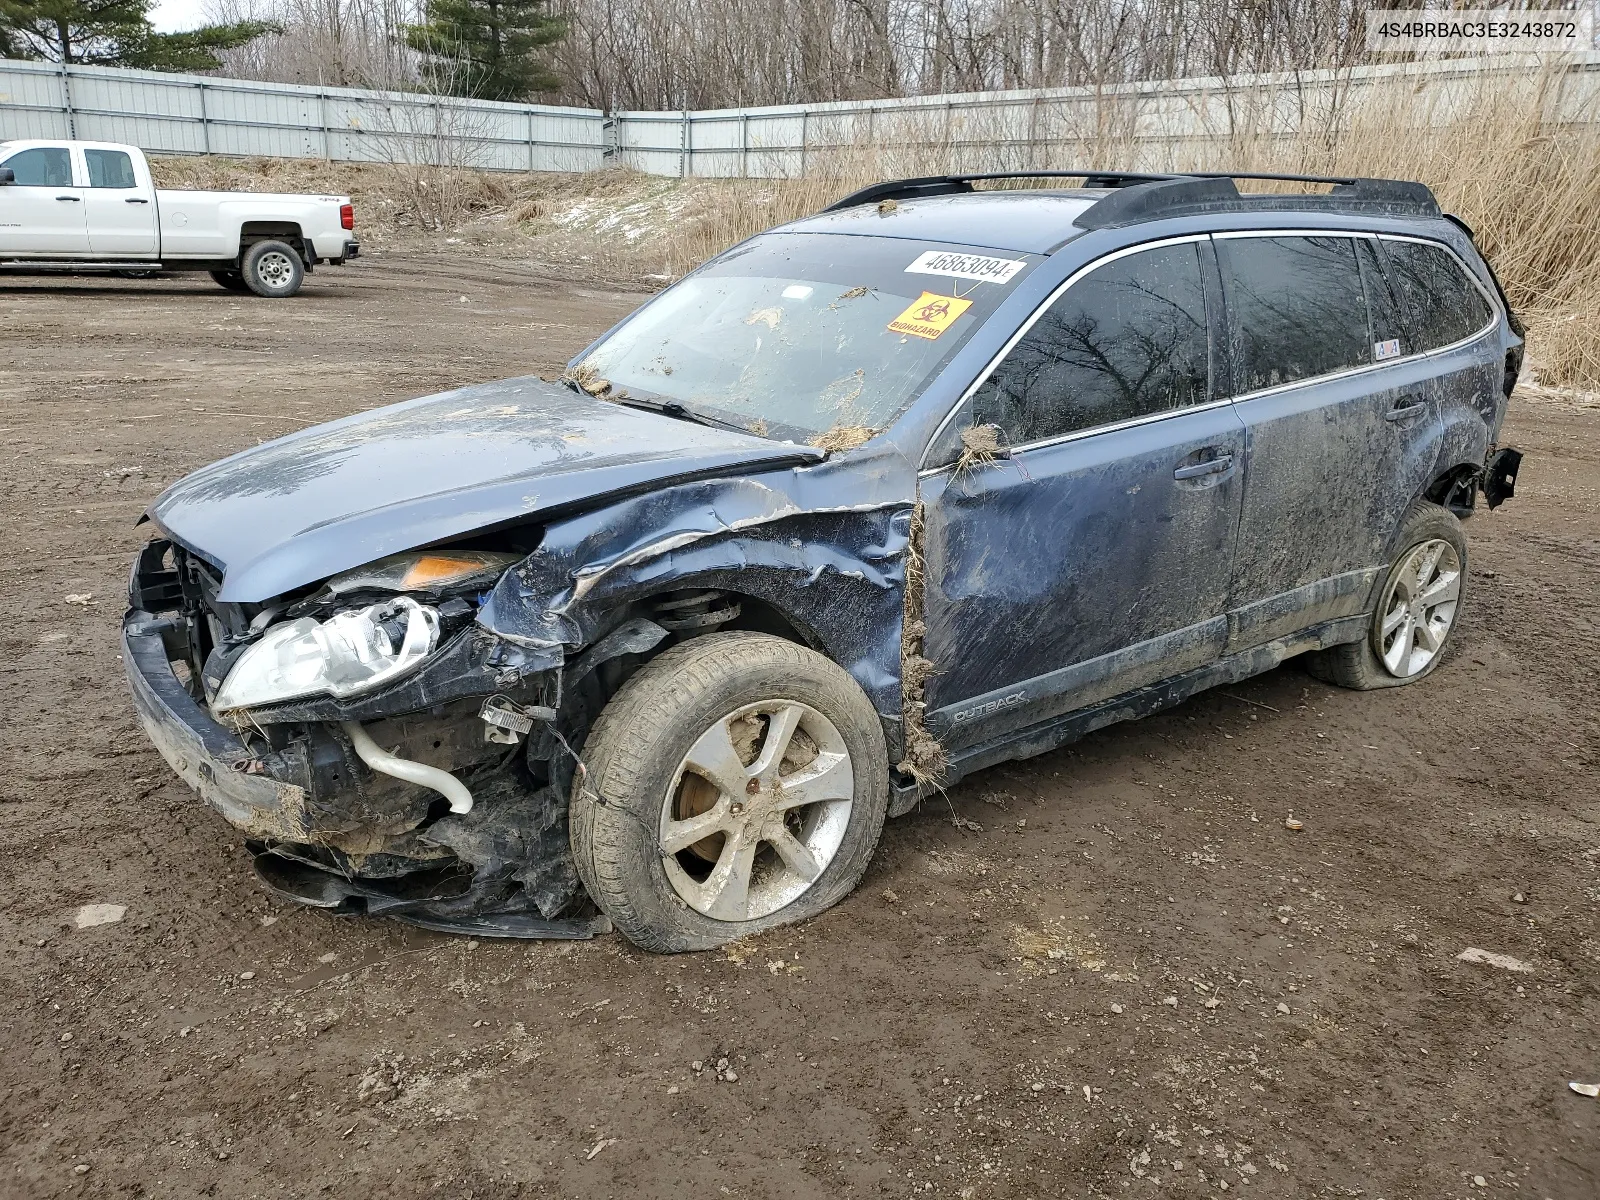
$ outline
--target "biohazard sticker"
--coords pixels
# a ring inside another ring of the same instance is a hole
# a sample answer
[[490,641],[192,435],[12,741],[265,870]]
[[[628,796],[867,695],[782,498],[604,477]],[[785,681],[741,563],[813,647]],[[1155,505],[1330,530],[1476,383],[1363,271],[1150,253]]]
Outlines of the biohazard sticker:
[[890,331],[931,340],[939,338],[971,305],[971,300],[925,292],[887,326]]

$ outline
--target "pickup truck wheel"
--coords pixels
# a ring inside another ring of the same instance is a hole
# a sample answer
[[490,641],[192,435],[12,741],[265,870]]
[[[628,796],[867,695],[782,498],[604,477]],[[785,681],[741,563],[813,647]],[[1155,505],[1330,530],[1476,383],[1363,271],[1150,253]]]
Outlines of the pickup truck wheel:
[[848,895],[862,877],[881,833],[888,801],[887,755],[880,721],[863,691],[845,671],[818,653],[776,637],[746,631],[702,636],[670,649],[640,669],[606,706],[585,743],[586,768],[574,784],[569,820],[576,868],[590,895],[627,938],[656,953],[699,950],[814,916]]
[[292,296],[298,292],[304,277],[304,264],[299,254],[292,246],[280,241],[260,241],[251,245],[244,255],[241,266],[242,278],[248,290],[259,296],[267,298],[280,298]]
[[214,271],[208,272],[215,282],[226,290],[237,292],[245,292],[249,291],[242,274],[236,271]]
[[1358,641],[1307,654],[1306,665],[1311,674],[1325,682],[1359,691],[1413,684],[1433,671],[1443,659],[1446,641],[1457,624],[1466,590],[1467,545],[1458,518],[1441,505],[1418,501],[1407,514],[1396,541],[1397,552],[1376,593],[1376,603],[1366,636]]

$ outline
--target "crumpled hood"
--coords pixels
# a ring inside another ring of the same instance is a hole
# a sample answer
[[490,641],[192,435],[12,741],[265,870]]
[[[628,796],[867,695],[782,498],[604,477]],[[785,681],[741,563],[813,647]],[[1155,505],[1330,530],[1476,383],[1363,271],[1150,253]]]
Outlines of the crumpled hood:
[[605,496],[682,477],[819,461],[823,452],[619,406],[529,377],[474,386],[377,409],[299,432],[221,460],[178,481],[157,499],[148,514],[163,532],[223,570],[224,601],[258,602],[388,555]]

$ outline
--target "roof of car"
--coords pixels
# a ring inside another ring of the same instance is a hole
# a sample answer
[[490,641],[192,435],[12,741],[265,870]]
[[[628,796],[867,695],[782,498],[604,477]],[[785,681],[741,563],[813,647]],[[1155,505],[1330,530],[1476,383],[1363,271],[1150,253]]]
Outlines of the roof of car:
[[[793,232],[838,233],[944,242],[1026,253],[1048,254],[1088,230],[1127,226],[1173,217],[1255,213],[1330,213],[1415,219],[1441,216],[1434,195],[1423,184],[1397,180],[1289,175],[1211,174],[1158,175],[1098,172],[1026,171],[1020,173],[924,177],[875,184],[842,198],[817,215],[784,227]],[[1239,192],[1235,178],[1331,185],[1331,190],[1319,193]],[[1088,186],[1045,190],[1037,185],[1053,179],[1083,179]],[[1032,180],[1032,186],[1011,190],[986,186],[1014,178]]]
[[1083,231],[1072,223],[1104,196],[1104,192],[1027,190],[1023,191],[988,191],[898,201],[884,210],[870,204],[826,211],[787,225],[785,231],[851,234],[959,244],[1018,253],[1045,254]]

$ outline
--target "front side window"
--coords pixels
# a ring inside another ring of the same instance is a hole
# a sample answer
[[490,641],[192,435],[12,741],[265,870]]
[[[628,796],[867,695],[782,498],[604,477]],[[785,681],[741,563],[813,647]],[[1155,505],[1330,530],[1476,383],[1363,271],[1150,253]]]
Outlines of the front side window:
[[21,151],[0,164],[13,169],[15,186],[42,187],[73,187],[73,181],[70,154],[66,147],[36,147]]
[[1494,313],[1488,302],[1466,276],[1454,256],[1441,245],[1385,239],[1383,245],[1394,280],[1407,313],[1419,351],[1429,351],[1458,342],[1486,328]]
[[767,436],[831,446],[849,445],[885,428],[989,316],[1038,259],[1026,255],[872,236],[772,233],[736,247],[679,282],[618,326],[568,373],[572,385],[618,402],[675,403],[694,413]]
[[92,149],[84,150],[88,170],[90,187],[100,189],[131,189],[137,186],[131,157],[124,152]]
[[1353,237],[1222,237],[1216,241],[1222,260],[1225,290],[1235,348],[1235,390],[1239,395],[1362,366],[1374,361],[1366,305]]
[[1198,244],[1191,242],[1143,251],[1112,260],[1073,283],[1032,326],[972,396],[971,424],[999,426],[1010,444],[1025,444],[1205,402],[1209,396],[1207,320]]

